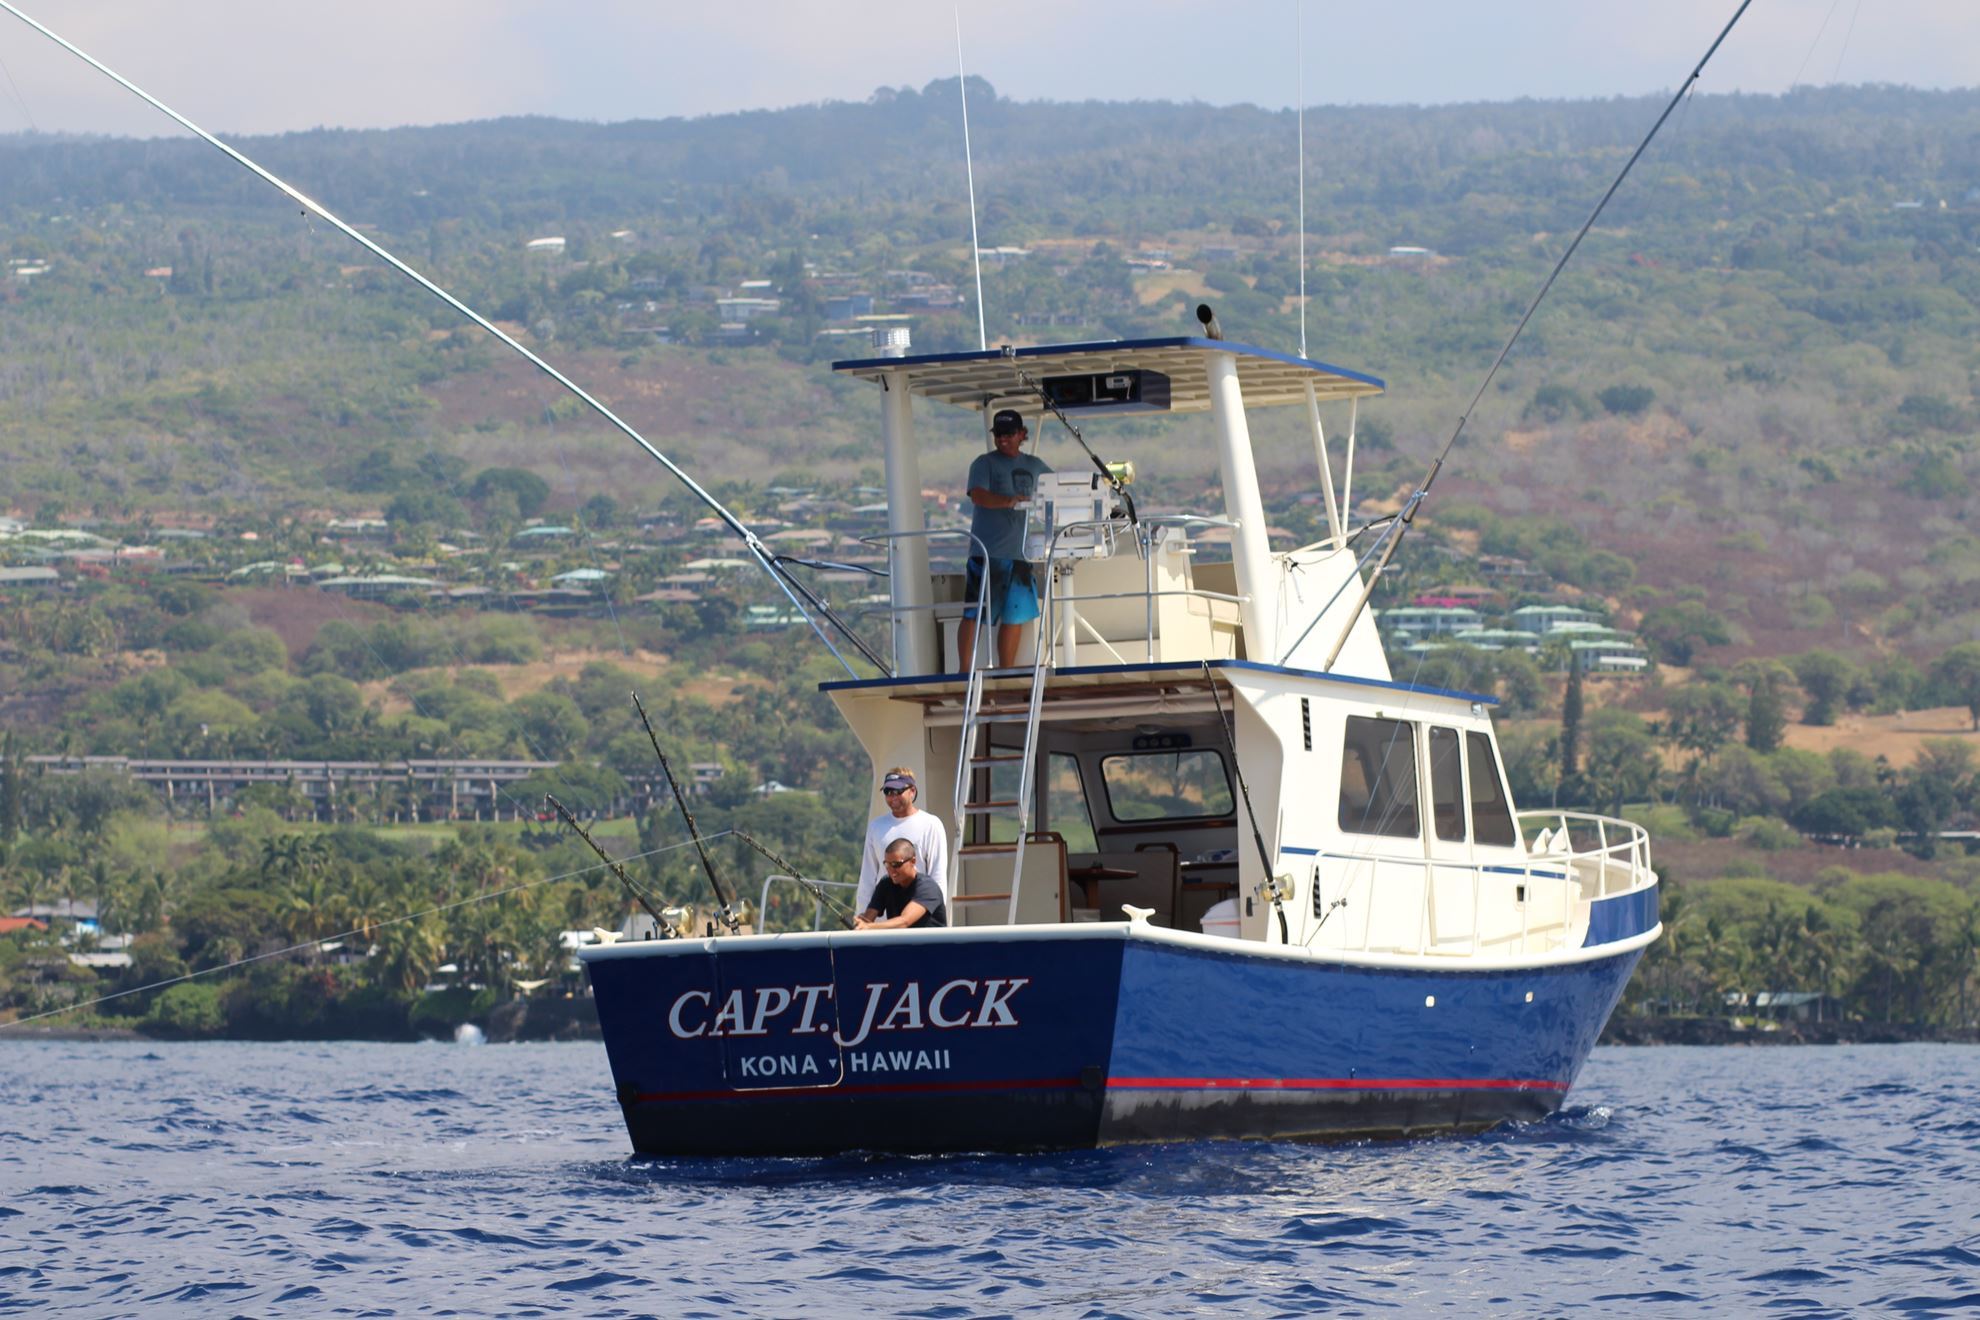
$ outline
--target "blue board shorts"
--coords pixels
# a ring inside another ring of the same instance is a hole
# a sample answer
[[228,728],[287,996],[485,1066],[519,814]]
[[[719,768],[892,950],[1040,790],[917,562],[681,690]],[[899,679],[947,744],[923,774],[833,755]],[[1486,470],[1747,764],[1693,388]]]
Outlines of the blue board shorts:
[[[1033,565],[1028,561],[994,557],[988,560],[990,575],[990,609],[992,620],[999,625],[1022,625],[1038,618],[1040,611],[1033,578]],[[977,604],[982,598],[983,558],[972,555],[967,565],[964,599],[968,604],[964,611],[964,618],[975,620],[978,616]]]

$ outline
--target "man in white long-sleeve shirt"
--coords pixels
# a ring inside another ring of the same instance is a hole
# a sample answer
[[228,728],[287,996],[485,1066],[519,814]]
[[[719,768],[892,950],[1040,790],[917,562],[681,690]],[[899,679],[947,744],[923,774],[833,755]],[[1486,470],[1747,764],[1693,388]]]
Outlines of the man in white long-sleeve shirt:
[[866,830],[854,912],[865,912],[880,877],[885,849],[895,839],[907,839],[915,846],[919,873],[940,887],[945,903],[950,897],[947,881],[947,836],[943,824],[933,814],[917,809],[918,790],[912,769],[900,765],[887,771],[881,787],[889,810],[873,819]]

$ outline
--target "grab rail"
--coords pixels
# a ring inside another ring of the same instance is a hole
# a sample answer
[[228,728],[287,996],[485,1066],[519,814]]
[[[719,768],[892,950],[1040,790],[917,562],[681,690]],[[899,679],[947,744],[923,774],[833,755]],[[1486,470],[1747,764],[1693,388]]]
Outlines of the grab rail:
[[761,919],[767,916],[767,905],[772,885],[780,881],[798,885],[813,898],[814,915],[812,927],[814,931],[822,929],[823,901],[815,889],[851,889],[857,892],[857,882],[814,880],[800,880],[794,876],[774,874],[765,878],[762,888],[757,909]]

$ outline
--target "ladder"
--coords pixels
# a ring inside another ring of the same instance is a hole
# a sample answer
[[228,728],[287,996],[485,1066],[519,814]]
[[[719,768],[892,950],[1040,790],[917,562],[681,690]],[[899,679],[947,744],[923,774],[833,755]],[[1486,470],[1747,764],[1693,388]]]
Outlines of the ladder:
[[[1038,733],[1051,656],[1049,621],[1051,603],[1049,585],[1039,623],[1028,698],[1023,707],[1011,702],[986,701],[983,669],[969,656],[955,784],[955,845],[951,851],[957,877],[951,900],[1008,899],[1007,923],[1016,925],[1026,839],[1033,824]],[[968,858],[1009,853],[1013,859],[1008,894],[962,895],[962,882]],[[990,832],[990,822],[1000,817],[1012,820],[1016,833],[1013,841],[968,843],[971,821],[984,821],[984,836]],[[1019,785],[1015,798],[996,797],[996,766],[1016,763],[1020,766]],[[995,727],[1022,723],[1025,732],[1019,751],[994,742]],[[1044,569],[1050,582],[1050,564]]]

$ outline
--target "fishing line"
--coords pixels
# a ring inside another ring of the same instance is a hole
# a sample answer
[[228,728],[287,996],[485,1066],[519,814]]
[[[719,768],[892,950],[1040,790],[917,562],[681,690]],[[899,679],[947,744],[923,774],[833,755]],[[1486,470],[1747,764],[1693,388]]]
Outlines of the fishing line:
[[5,75],[8,85],[28,122],[31,131],[39,132],[34,116],[4,60],[0,58],[0,73]]
[[1606,190],[1588,218],[1541,285],[1487,372],[1452,432],[1415,491],[1410,496],[1400,514],[1395,536],[1390,539],[1374,572],[1365,585],[1322,668],[1330,672],[1347,642],[1350,628],[1366,607],[1383,571],[1389,563],[1483,395],[1531,319],[1608,204],[1669,117],[1700,78],[1703,70],[1754,0],[1743,0]]
[[1842,47],[1839,51],[1831,82],[1839,80],[1841,68],[1852,38],[1855,25],[1860,14],[1861,0],[1856,0],[1849,25],[1845,32]]
[[1790,92],[1800,85],[1802,77],[1830,23],[1843,0],[1833,0],[1821,23],[1815,36],[1789,85]]
[[[416,920],[556,882],[572,879],[605,869],[608,865],[601,863],[458,900],[421,911],[379,921],[338,934],[333,934],[171,978],[116,992],[86,1001],[16,1019],[0,1025],[2,1031],[46,1018],[74,1012],[125,997],[167,987],[330,943],[363,935],[368,938],[370,932]],[[639,860],[671,852],[690,846],[690,842],[685,841],[626,857],[625,861]],[[719,837],[730,832],[725,830],[712,837]]]
[[769,550],[746,524],[627,422],[560,371],[481,314],[304,193],[19,9],[11,0],[0,0],[0,8],[143,100],[307,210],[321,217],[351,240],[455,310],[555,381],[650,455],[717,515],[779,586],[822,643],[853,679],[860,677],[773,564]]

